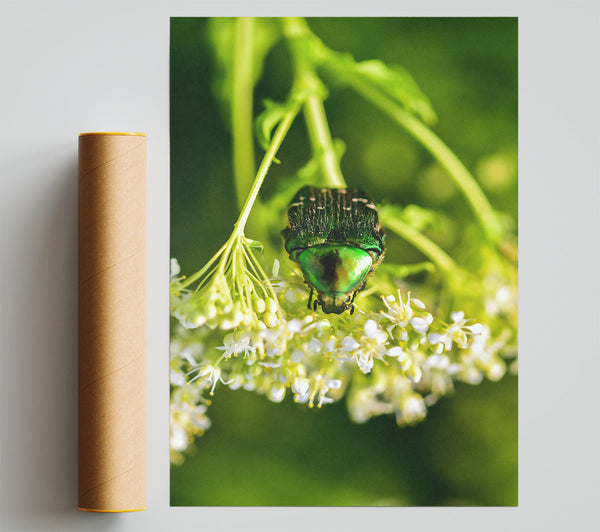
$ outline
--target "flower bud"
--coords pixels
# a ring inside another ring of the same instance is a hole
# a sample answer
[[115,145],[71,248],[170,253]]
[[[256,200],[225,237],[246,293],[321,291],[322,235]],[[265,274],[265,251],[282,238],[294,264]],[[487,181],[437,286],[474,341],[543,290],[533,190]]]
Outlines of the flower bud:
[[408,369],[407,373],[409,377],[412,381],[416,383],[420,382],[420,381],[422,377],[422,373],[421,369],[417,366],[413,365]]
[[262,314],[265,310],[266,308],[266,304],[264,300],[260,298],[256,298],[253,302],[254,303],[254,307],[256,311],[258,314]]
[[273,402],[279,403],[284,400],[286,390],[284,385],[280,383],[275,383],[271,388],[268,395],[269,399]]
[[266,312],[263,316],[263,320],[266,326],[270,328],[273,327],[277,324],[277,317],[274,313],[270,312]]
[[272,298],[270,296],[266,301],[266,305],[269,311],[270,312],[274,314],[276,313],[279,307],[278,303]]
[[309,380],[305,378],[300,377],[296,377],[292,382],[291,389],[296,394],[303,395],[307,393],[309,389]]

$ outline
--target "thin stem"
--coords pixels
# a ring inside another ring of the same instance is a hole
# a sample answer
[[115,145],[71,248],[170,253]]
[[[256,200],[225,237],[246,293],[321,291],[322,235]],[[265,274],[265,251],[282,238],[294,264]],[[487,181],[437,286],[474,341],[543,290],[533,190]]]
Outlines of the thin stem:
[[[275,301],[277,301],[277,296],[273,289],[269,279],[264,270],[260,264],[256,259],[252,250],[242,247],[244,253],[246,257],[247,261],[254,270],[257,276],[258,276],[257,280],[261,285],[265,296],[270,297]],[[279,306],[276,314],[281,315]]]
[[221,259],[218,270],[223,271],[229,258],[228,256],[237,240],[243,236],[245,226],[260,189],[272,162],[281,144],[300,108],[300,102],[297,102],[284,117],[277,128],[270,145],[262,161],[254,181],[250,192],[246,199],[240,215],[234,226],[234,230],[227,241],[207,263],[200,271],[191,276],[182,283],[180,287],[184,288],[190,285],[202,277],[216,261],[221,255],[225,255],[225,260]]
[[352,77],[351,86],[366,99],[384,112],[398,124],[404,128],[430,152],[447,172],[464,195],[478,219],[488,238],[495,242],[501,238],[501,231],[499,227],[497,218],[489,202],[474,178],[463,164],[441,139],[419,120],[381,93],[356,77]]
[[194,274],[184,280],[181,284],[181,289],[185,288],[189,286],[202,277],[222,254],[226,249],[228,245],[227,241],[213,256],[204,266],[203,268]]
[[235,238],[243,234],[244,229],[250,213],[267,173],[279,148],[299,110],[300,102],[296,102],[280,122],[274,135],[271,143],[261,163],[249,194],[246,199],[240,215],[235,225],[235,228],[231,238]]
[[313,151],[317,153],[321,151],[321,163],[325,180],[328,186],[346,188],[346,183],[341,171],[334,148],[324,109],[323,100],[317,96],[310,96],[304,104],[304,114]]
[[337,160],[323,104],[322,89],[322,84],[316,73],[312,64],[308,59],[305,47],[306,43],[305,35],[310,35],[310,29],[302,18],[284,18],[283,24],[294,66],[294,84],[301,89],[305,89],[310,93],[304,104],[304,114],[313,153],[319,157],[324,179],[328,186],[344,188],[346,183]]
[[253,95],[252,62],[254,23],[254,19],[249,17],[241,17],[236,20],[235,31],[233,71],[233,89],[231,110],[232,122],[233,157],[233,166],[238,206],[241,208],[251,187],[252,178],[255,174],[255,161],[252,125],[253,121],[252,113]]
[[387,209],[383,208],[380,211],[380,218],[384,226],[400,236],[420,251],[426,256],[441,270],[446,274],[453,274],[459,269],[450,256],[446,254],[443,250],[427,237],[395,216],[389,215]]

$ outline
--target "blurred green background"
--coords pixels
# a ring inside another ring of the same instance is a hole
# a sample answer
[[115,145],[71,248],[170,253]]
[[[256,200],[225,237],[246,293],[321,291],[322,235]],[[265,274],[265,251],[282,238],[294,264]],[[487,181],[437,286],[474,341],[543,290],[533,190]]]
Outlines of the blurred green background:
[[[384,416],[359,426],[350,421],[343,403],[310,410],[287,399],[281,404],[272,404],[264,397],[219,386],[208,413],[214,426],[196,442],[197,450],[171,472],[171,505],[281,505],[286,506],[369,505],[517,505],[517,378],[508,376],[498,383],[485,382],[479,386],[457,385],[456,393],[433,406],[425,422],[417,427],[399,429],[391,417]],[[309,26],[331,49],[350,52],[357,60],[378,59],[405,67],[432,102],[440,120],[433,129],[473,172],[495,208],[517,219],[517,18],[309,18]],[[207,34],[207,18],[171,18],[171,257],[177,257],[185,275],[198,270],[226,240],[238,215],[232,180],[231,141],[228,127],[211,87],[215,69]],[[349,185],[362,185],[367,178],[369,191],[376,201],[386,198],[402,205],[411,203],[442,210],[448,222],[430,236],[449,253],[460,244],[462,222],[471,223],[472,215],[458,191],[426,151],[382,114],[349,90],[332,87],[325,105],[332,135],[345,141],[346,151],[341,166]],[[292,74],[285,44],[280,41],[267,57],[264,74],[255,91],[255,115],[262,109],[262,99],[284,100],[290,87]],[[283,164],[274,166],[265,183],[265,193],[278,177],[290,175],[309,159],[309,146],[301,116],[294,124],[277,156]],[[388,257],[396,263],[414,263],[425,258],[401,239],[392,237],[387,241]]]

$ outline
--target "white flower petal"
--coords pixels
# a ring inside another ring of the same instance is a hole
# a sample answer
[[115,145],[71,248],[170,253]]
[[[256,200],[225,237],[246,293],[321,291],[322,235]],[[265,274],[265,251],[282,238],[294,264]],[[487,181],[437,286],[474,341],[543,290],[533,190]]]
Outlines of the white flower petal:
[[499,288],[497,292],[496,293],[496,300],[497,302],[501,307],[510,300],[511,296],[511,292],[509,287],[508,286],[504,286],[500,288]]
[[314,353],[320,353],[321,350],[323,345],[318,339],[314,338],[312,338],[309,342],[308,346],[308,350]]
[[301,320],[297,319],[293,319],[288,322],[287,323],[287,328],[290,333],[297,333],[301,331],[302,325],[302,324]]
[[274,363],[276,362],[262,362],[263,361],[259,362],[259,366],[260,365],[267,368],[277,368],[281,367],[282,364],[280,362]]
[[407,372],[409,377],[412,381],[416,383],[420,382],[422,377],[422,372],[421,370],[418,366],[414,365],[409,368]]
[[331,352],[335,350],[337,340],[334,338],[331,339],[325,342],[324,347],[326,352]]
[[466,326],[465,328],[470,331],[475,335],[486,335],[486,337],[489,332],[489,329],[485,326],[479,323],[477,323],[471,326]]
[[239,375],[235,377],[230,381],[229,388],[233,390],[236,390],[242,387],[243,383],[243,379]]
[[294,401],[298,403],[305,403],[309,401],[310,397],[310,393],[308,392],[304,394],[296,394],[294,397]]
[[291,362],[294,363],[299,363],[302,359],[304,355],[300,350],[295,350],[292,354],[290,358]]
[[172,450],[178,451],[182,451],[186,449],[188,445],[188,437],[186,432],[183,427],[174,427],[172,431],[170,439],[170,446]]
[[353,338],[350,336],[346,336],[342,341],[342,350],[347,352],[352,351],[358,348],[360,344]]
[[422,310],[423,310],[426,308],[424,303],[420,300],[416,298],[411,298],[411,302],[412,302],[414,306]]
[[444,343],[446,339],[446,335],[441,334],[437,333],[429,333],[428,338],[429,342],[433,345],[441,343]]
[[425,319],[419,317],[415,317],[410,320],[410,323],[416,332],[420,333],[424,333],[428,330],[429,325]]
[[185,378],[183,374],[175,370],[171,370],[170,373],[170,381],[172,385],[177,386],[183,386],[185,383]]
[[274,384],[270,391],[268,396],[271,401],[276,403],[281,402],[284,398],[286,389],[282,384],[276,383],[278,384]]
[[332,379],[328,381],[327,380],[327,384],[330,389],[337,389],[341,388],[342,384],[342,381],[339,379]]
[[329,321],[324,319],[325,320],[320,320],[316,325],[317,330],[321,332],[330,327],[331,325]]
[[295,377],[292,382],[291,388],[294,393],[302,396],[306,394],[309,390],[309,380],[305,378],[301,377]]
[[356,360],[359,367],[362,372],[366,374],[370,373],[372,368],[374,364],[374,361],[372,356],[368,354],[361,353],[356,356]]
[[435,354],[428,357],[425,363],[425,366],[440,369],[444,369],[448,368],[449,364],[449,360],[447,356],[439,354]]
[[487,371],[487,376],[490,380],[495,381],[501,379],[504,375],[506,371],[506,365],[502,362],[496,362],[489,367]]
[[463,368],[461,364],[455,363],[452,364],[451,363],[447,369],[448,374],[452,376],[457,374],[461,372]]
[[403,351],[401,347],[399,346],[394,346],[387,350],[386,355],[386,356],[395,357],[402,355]]
[[370,319],[365,322],[364,327],[365,335],[368,337],[374,337],[378,332],[379,331],[378,326],[376,321],[372,319]]
[[320,394],[319,397],[318,406],[320,407],[325,404],[329,404],[334,402],[334,400],[333,399],[328,397],[324,394]]
[[451,318],[453,322],[458,322],[463,320],[464,318],[464,312],[462,311],[456,311],[451,314]]
[[171,258],[170,261],[170,276],[172,277],[176,276],[180,273],[181,269],[176,258]]
[[204,416],[199,417],[195,416],[192,420],[192,425],[204,431],[208,430],[210,428],[211,424],[211,420],[208,418]]
[[481,383],[483,379],[483,375],[475,368],[470,368],[466,371],[460,374],[462,380],[468,383],[473,385],[477,385]]
[[424,401],[420,395],[412,394],[404,400],[402,404],[402,418],[406,423],[411,424],[416,422],[424,418],[426,414],[426,409]]

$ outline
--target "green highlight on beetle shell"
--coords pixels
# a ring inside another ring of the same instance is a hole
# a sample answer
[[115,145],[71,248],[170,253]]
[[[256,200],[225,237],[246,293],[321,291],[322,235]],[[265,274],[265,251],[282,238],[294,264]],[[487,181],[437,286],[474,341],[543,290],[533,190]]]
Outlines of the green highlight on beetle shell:
[[[363,288],[367,279],[383,258],[385,236],[379,223],[377,209],[369,196],[359,189],[335,189],[306,186],[299,190],[288,206],[288,226],[282,231],[286,250],[293,261],[297,262],[311,291],[308,306],[314,310],[320,304],[323,312],[340,314],[346,310],[354,311],[353,302],[357,292]],[[317,292],[317,299],[312,303],[313,289]]]
[[324,294],[322,305],[325,313],[335,312],[339,308],[343,307],[348,294],[357,291],[364,283],[373,263],[371,256],[365,251],[356,247],[324,245],[307,248],[298,257],[298,263],[308,283],[320,293]]

